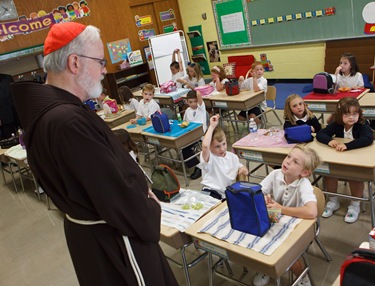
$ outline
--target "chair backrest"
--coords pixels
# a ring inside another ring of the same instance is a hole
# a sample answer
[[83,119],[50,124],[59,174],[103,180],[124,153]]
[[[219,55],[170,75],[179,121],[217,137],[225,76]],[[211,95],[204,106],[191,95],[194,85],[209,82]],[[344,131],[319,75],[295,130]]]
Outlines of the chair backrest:
[[321,189],[317,187],[313,186],[313,191],[316,197],[317,201],[318,213],[318,217],[319,217],[323,214],[325,206],[325,197]]
[[266,100],[270,100],[275,101],[276,99],[276,87],[274,86],[268,86],[267,89],[266,96]]

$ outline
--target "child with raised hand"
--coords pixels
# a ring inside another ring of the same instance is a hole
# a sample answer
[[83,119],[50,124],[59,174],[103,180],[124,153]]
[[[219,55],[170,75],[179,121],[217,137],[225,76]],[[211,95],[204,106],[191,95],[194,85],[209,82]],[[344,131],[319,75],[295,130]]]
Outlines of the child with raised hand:
[[135,143],[131,138],[129,133],[124,129],[118,129],[113,131],[115,135],[119,138],[124,147],[126,151],[128,151],[132,158],[136,161],[137,161],[138,149]]
[[187,74],[187,75],[177,80],[177,81],[183,85],[187,88],[193,89],[200,86],[204,86],[205,82],[203,76],[199,63],[191,63],[189,62],[186,70]]
[[[325,128],[319,131],[316,137],[319,142],[326,144],[338,151],[344,151],[368,146],[373,143],[373,132],[370,126],[363,116],[362,110],[357,99],[350,97],[345,97],[340,100],[337,105],[332,122]],[[352,200],[345,216],[345,222],[350,223],[354,223],[358,218],[360,210],[359,201]],[[332,216],[333,212],[340,208],[337,196],[330,196],[322,216],[326,218]],[[363,198],[364,183],[359,181],[348,180],[352,196],[360,198]],[[338,179],[330,177],[325,177],[326,192],[337,193]],[[342,138],[351,139],[353,140],[345,144],[334,138]]]
[[[207,126],[207,118],[205,104],[199,91],[191,90],[187,93],[186,100],[189,107],[186,110],[184,114],[183,120],[189,122],[197,122],[203,124],[203,132],[206,132]],[[183,157],[188,158],[194,155],[194,150],[198,143],[196,143],[182,149]],[[201,168],[195,167],[194,172],[189,177],[194,180],[201,177]],[[194,158],[186,162],[186,167],[190,168],[199,164],[199,160],[195,157]]]
[[137,119],[144,118],[148,121],[152,120],[151,119],[151,115],[155,113],[156,111],[160,111],[160,107],[157,102],[153,99],[155,90],[154,86],[151,84],[147,84],[143,87],[142,92],[142,96],[143,98],[139,103],[136,114],[136,118],[129,121],[133,124],[137,123]]
[[233,184],[236,180],[237,175],[248,175],[248,169],[244,165],[240,163],[238,156],[231,152],[227,151],[227,143],[225,134],[223,130],[217,126],[219,122],[219,115],[215,115],[210,118],[210,124],[206,132],[202,145],[202,151],[200,157],[200,162],[199,166],[202,170],[202,183],[203,187],[202,191],[208,192],[213,197],[220,199],[225,198],[225,190],[227,186]]
[[349,53],[344,53],[340,59],[340,63],[335,72],[336,78],[336,83],[338,86],[338,88],[347,88],[356,89],[364,87],[364,83],[362,74],[360,73],[356,58],[353,54]]
[[[300,145],[296,145],[283,161],[281,169],[274,170],[260,183],[262,187],[262,191],[265,197],[267,208],[280,209],[282,214],[305,219],[314,219],[317,215],[317,201],[313,192],[313,188],[307,177],[310,175],[319,164],[320,160],[318,155],[313,149]],[[263,286],[268,284],[270,277],[259,272],[257,272],[253,280],[253,286]],[[291,270],[296,276],[300,275],[305,267],[302,259],[299,259],[292,265]],[[311,285],[310,281],[307,275],[296,285],[303,286]]]
[[[263,90],[266,94],[267,88],[267,79],[263,78],[264,70],[262,63],[257,61],[252,64],[251,76],[245,80],[243,76],[240,76],[238,82],[241,90],[252,90],[256,92]],[[248,118],[253,118],[260,115],[262,111],[266,110],[267,104],[265,97],[261,104],[261,110],[259,107],[255,107],[246,112],[247,111],[241,111],[238,115],[238,119],[244,121]],[[258,116],[255,120],[258,125],[261,119]]]
[[307,108],[307,106],[301,97],[297,94],[292,94],[287,97],[285,102],[284,111],[284,117],[285,121],[283,126],[284,130],[287,128],[299,125],[307,125],[311,126],[311,132],[316,133],[321,130],[321,126],[318,120],[314,114]]
[[170,66],[170,71],[171,69],[172,76],[171,80],[174,82],[176,82],[178,88],[182,88],[182,84],[178,82],[178,78],[179,79],[184,76],[184,72],[183,67],[181,55],[179,49],[175,49],[172,54],[172,58]]
[[222,91],[225,87],[225,83],[229,81],[225,76],[225,74],[224,69],[220,66],[215,66],[209,71],[211,72],[212,80],[209,84],[209,85],[213,86],[216,91]]
[[129,87],[125,86],[121,86],[118,90],[119,97],[120,97],[123,102],[125,111],[126,110],[133,110],[137,111],[139,104],[138,100],[135,98]]

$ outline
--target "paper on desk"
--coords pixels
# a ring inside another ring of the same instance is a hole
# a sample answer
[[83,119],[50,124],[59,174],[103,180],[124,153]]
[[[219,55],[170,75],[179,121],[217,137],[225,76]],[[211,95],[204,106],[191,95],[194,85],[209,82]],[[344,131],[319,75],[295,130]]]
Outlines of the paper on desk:
[[24,150],[20,144],[17,145],[12,147],[7,150],[4,154],[9,157],[18,160],[24,160],[27,158],[27,154],[25,148]]
[[231,227],[228,208],[224,208],[217,216],[205,223],[205,225],[198,231],[201,232],[207,233],[217,238],[239,246],[245,247],[266,255],[270,255],[277,249],[293,230],[303,219],[283,215],[278,223],[273,223],[270,229],[263,237],[259,237],[239,231],[232,229]]
[[[180,189],[180,193],[179,198],[170,203],[161,202],[162,211],[161,220],[161,224],[178,229],[179,231],[183,232],[196,221],[208,211],[216,205],[220,203],[220,201],[200,191],[196,191],[183,189]],[[192,202],[200,202],[204,205],[200,210],[190,209],[186,210],[182,209],[182,206],[187,203],[191,203]]]

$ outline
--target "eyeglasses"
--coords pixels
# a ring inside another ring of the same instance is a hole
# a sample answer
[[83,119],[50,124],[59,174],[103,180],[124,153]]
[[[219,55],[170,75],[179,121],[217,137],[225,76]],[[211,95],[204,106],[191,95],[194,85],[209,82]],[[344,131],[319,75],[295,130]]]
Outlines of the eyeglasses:
[[196,64],[193,62],[194,63],[188,62],[187,65],[191,67],[195,67]]
[[347,118],[351,117],[349,116],[355,117],[359,116],[359,113],[358,112],[355,112],[351,113],[344,113],[343,116]]
[[99,64],[100,62],[100,64],[103,69],[106,65],[107,61],[106,59],[103,59],[92,57],[87,56],[78,54],[76,55],[84,58],[86,58],[91,59],[97,61]]

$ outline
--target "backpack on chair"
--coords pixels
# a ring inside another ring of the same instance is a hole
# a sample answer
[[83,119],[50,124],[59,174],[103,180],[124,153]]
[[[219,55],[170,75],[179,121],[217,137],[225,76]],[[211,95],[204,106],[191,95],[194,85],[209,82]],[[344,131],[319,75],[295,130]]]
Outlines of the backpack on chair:
[[177,177],[171,168],[166,165],[160,164],[154,168],[151,178],[152,182],[153,182],[151,186],[152,190],[159,200],[163,202],[170,202],[170,200],[178,194],[180,189],[180,185]]

